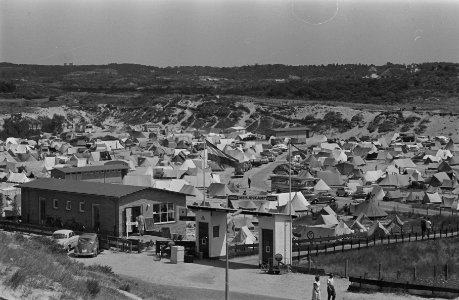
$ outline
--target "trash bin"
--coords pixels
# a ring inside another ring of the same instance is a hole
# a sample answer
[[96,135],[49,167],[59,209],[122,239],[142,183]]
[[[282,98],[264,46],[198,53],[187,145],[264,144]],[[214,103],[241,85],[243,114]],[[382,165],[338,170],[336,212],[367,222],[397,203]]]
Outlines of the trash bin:
[[171,255],[170,262],[173,263],[177,264],[178,263],[184,263],[184,252],[185,254],[184,247],[182,246],[172,246],[171,249]]

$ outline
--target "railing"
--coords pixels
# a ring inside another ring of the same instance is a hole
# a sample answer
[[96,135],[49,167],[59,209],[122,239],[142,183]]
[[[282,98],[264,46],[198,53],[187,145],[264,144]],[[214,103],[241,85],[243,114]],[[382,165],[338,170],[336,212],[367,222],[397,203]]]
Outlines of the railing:
[[326,254],[355,250],[371,247],[377,245],[412,242],[455,237],[459,237],[459,232],[458,223],[455,228],[452,226],[438,229],[424,234],[416,232],[401,233],[384,236],[382,235],[378,236],[374,235],[369,237],[364,233],[353,235],[347,235],[312,239],[294,240],[292,245],[293,255],[292,259],[300,261],[302,258],[306,258],[313,255]]
[[229,251],[228,254],[229,257],[234,257],[247,256],[254,255],[259,253],[259,245],[260,244],[256,243],[254,244],[250,244],[240,245],[234,244],[236,245],[230,245],[228,248]]

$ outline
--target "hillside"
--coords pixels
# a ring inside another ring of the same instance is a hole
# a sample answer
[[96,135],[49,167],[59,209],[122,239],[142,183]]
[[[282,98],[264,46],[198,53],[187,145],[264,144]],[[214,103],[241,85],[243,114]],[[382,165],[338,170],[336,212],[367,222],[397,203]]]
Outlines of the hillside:
[[379,135],[395,132],[413,131],[418,134],[433,135],[456,135],[457,114],[459,114],[458,96],[459,90],[458,64],[446,63],[427,63],[416,65],[397,65],[389,63],[382,66],[354,65],[298,66],[272,65],[258,65],[228,68],[200,67],[170,67],[164,68],[127,64],[114,64],[95,66],[47,66],[0,63],[0,119],[8,118],[12,113],[25,113],[34,118],[39,115],[50,116],[56,113],[65,116],[69,122],[74,123],[84,119],[100,127],[134,125],[151,122],[164,126],[185,129],[194,129],[226,128],[237,125],[246,127],[252,132],[270,136],[274,128],[293,126],[308,126],[317,134],[324,134],[328,136]]

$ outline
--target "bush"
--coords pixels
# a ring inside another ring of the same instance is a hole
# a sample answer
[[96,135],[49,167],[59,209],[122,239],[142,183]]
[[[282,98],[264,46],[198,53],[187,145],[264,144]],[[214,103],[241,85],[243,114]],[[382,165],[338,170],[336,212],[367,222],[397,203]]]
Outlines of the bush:
[[88,279],[86,282],[86,286],[89,293],[94,296],[98,294],[99,293],[101,288],[99,283],[97,280],[93,279]]
[[106,265],[102,265],[96,264],[98,265],[90,265],[86,267],[86,269],[92,271],[106,274],[113,275],[114,273],[111,267]]
[[123,284],[122,287],[121,285],[119,289],[127,292],[130,292],[131,288],[129,283],[125,283],[127,284]]

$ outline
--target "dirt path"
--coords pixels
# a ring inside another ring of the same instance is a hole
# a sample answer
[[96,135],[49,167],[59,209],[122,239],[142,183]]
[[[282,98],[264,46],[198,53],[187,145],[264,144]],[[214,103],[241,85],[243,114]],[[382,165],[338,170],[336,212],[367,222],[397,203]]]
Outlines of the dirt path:
[[[222,299],[225,286],[225,275],[224,262],[204,260],[189,264],[172,264],[166,259],[154,262],[153,253],[146,252],[139,254],[114,253],[110,251],[105,251],[96,258],[76,258],[76,260],[88,265],[97,264],[111,266],[114,272],[123,275],[161,286],[177,287],[176,299]],[[282,275],[270,275],[263,273],[257,268],[242,264],[230,263],[229,281],[233,299],[309,299],[312,291],[313,276],[309,275],[290,273]],[[417,297],[388,294],[358,294],[347,292],[349,284],[347,279],[336,278],[335,283],[338,295],[337,299],[422,299]],[[326,277],[321,279],[323,296],[326,296]]]

